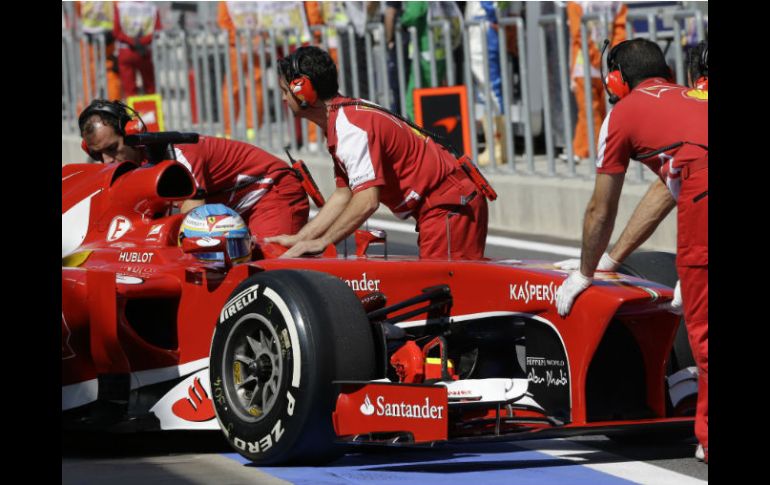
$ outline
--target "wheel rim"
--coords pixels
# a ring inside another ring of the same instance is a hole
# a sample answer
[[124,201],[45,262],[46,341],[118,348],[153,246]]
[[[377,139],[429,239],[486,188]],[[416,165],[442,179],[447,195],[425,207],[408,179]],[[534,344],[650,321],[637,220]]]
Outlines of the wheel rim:
[[272,323],[260,314],[247,314],[237,321],[229,335],[224,349],[223,364],[226,394],[233,409],[243,421],[257,422],[270,412],[276,401],[283,377],[283,362],[281,341]]

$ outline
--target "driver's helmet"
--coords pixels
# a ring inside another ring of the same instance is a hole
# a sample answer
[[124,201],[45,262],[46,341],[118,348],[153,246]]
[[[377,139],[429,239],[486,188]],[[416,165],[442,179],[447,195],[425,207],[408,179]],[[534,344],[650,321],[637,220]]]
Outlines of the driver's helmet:
[[[239,263],[249,261],[251,254],[251,236],[248,227],[238,213],[222,204],[206,204],[195,208],[188,213],[182,223],[180,231],[180,241],[186,237],[226,237],[227,241],[228,252],[233,263]],[[208,262],[224,262],[224,256],[223,252],[212,252],[210,253],[193,253],[197,259]]]

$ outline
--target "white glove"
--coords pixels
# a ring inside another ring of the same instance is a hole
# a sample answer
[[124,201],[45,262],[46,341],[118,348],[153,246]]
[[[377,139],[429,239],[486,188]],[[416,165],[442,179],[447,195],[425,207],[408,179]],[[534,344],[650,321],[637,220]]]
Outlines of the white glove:
[[593,278],[584,276],[580,271],[573,271],[558,289],[556,293],[556,305],[558,313],[563,317],[569,313],[576,297],[591,285]]
[[[617,270],[621,263],[616,261],[605,252],[598,263],[596,271],[613,272]],[[580,269],[580,259],[569,259],[554,263],[553,264],[556,268],[564,270],[573,271]]]
[[681,291],[680,280],[678,280],[675,286],[673,298],[671,302],[671,308],[672,312],[676,314],[681,315],[683,311],[682,306],[682,300]]

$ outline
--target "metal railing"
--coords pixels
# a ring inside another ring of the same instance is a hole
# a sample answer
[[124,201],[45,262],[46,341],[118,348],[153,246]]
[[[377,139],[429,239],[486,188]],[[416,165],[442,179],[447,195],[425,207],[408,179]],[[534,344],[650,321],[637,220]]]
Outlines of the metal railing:
[[86,107],[92,99],[107,98],[106,65],[106,36],[102,34],[91,34],[87,35],[81,32],[75,32],[62,30],[62,133],[78,133],[77,120],[80,111]]
[[700,10],[685,10],[674,13],[674,44],[673,42],[676,71],[676,82],[679,84],[685,84],[687,81],[687,76],[685,70],[683,55],[683,49],[681,41],[682,37],[682,29],[679,21],[693,18],[695,22],[697,41],[705,40],[705,26],[707,19]]
[[[493,128],[496,108],[477,112],[477,90],[488,107],[496,103],[490,82],[475,86],[470,61],[469,30],[474,27],[491,28],[486,20],[466,21],[461,28],[463,68],[458,74],[454,63],[450,20],[442,19],[430,21],[428,41],[432,53],[441,48],[445,56],[430,55],[426,59],[430,66],[429,86],[465,84],[470,122],[470,156],[477,161],[479,153],[477,115],[485,118],[489,128],[485,142],[492,163],[482,170],[491,173],[575,178],[593,177],[598,135],[592,120],[593,93],[589,73],[584,86],[590,163],[576,165],[572,144],[574,126],[570,110],[569,55],[565,11],[558,7],[555,14],[541,15],[537,24],[527,25],[522,17],[500,17],[498,27],[502,87],[504,160],[495,160]],[[212,26],[186,31],[172,29],[156,32],[152,48],[157,89],[162,98],[166,129],[192,131],[246,141],[280,154],[285,145],[299,151],[318,150],[324,137],[320,129],[305,119],[295,125],[294,114],[283,104],[277,74],[277,60],[301,45],[297,30],[256,29],[235,31],[233,46],[227,31]],[[396,92],[389,78],[383,22],[369,22],[361,39],[351,25],[310,27],[311,43],[326,49],[336,44],[340,91],[390,108]],[[95,97],[107,98],[105,39],[104,35],[85,36],[78,31],[62,30],[62,133],[77,134],[77,114]],[[677,83],[687,82],[683,57],[681,21],[695,19],[698,40],[705,38],[707,16],[697,10],[674,11],[673,34],[659,32],[656,23],[660,13],[627,14],[628,39],[637,36],[631,28],[633,20],[646,20],[649,32],[641,34],[654,41],[673,36],[673,54]],[[420,46],[416,28],[401,29],[395,28],[397,90],[401,116],[406,116],[407,85],[411,76],[415,88],[423,87]],[[598,21],[600,35],[607,39],[612,19],[598,14],[588,14],[581,19],[580,31],[584,73],[591,72],[589,53],[589,25]],[[545,153],[536,155],[531,106],[540,100],[543,106]],[[508,50],[508,30],[515,27],[518,47],[518,99],[514,99],[513,65]],[[559,115],[567,163],[556,163],[555,117]],[[535,29],[540,53],[531,59],[535,46],[527,46],[528,30]],[[488,74],[490,61],[486,35],[481,35],[484,68]],[[631,170],[636,181],[645,181],[642,163]],[[548,84],[558,78],[560,87],[554,100]],[[540,84],[529,85],[533,70],[539,70]],[[403,36],[407,36],[412,56],[405,55]],[[555,31],[555,42],[547,43],[545,33]],[[524,143],[522,153],[516,153],[516,140]],[[563,108],[558,114],[553,108],[558,100]],[[555,62],[549,67],[549,55],[555,55]]]
[[[608,25],[612,20],[603,15],[597,14],[586,14],[581,19],[580,31],[581,37],[581,45],[583,61],[585,104],[585,111],[587,114],[587,129],[589,153],[589,158],[593,166],[596,161],[596,146],[598,135],[595,131],[595,126],[593,116],[593,82],[591,72],[591,67],[589,52],[588,23],[592,21],[598,21],[600,25],[602,39],[609,39],[608,29]],[[605,112],[609,112],[610,107],[608,97],[604,95]]]
[[508,17],[499,19],[499,33],[503,104],[507,108],[511,108],[509,113],[505,113],[505,135],[507,151],[506,156],[512,173],[517,173],[515,162],[515,146],[511,122],[515,121],[512,115],[514,110],[511,93],[512,82],[507,50],[507,40],[506,31],[509,26],[516,26],[519,57],[519,77],[521,81],[521,107],[519,111],[524,131],[523,135],[524,139],[527,167],[529,173],[535,173],[534,158],[534,152],[530,106],[530,95],[528,75],[527,51],[524,21],[521,17]]
[[568,82],[569,78],[565,36],[565,25],[564,10],[560,9],[559,13],[542,16],[538,24],[540,45],[542,54],[540,61],[542,72],[542,93],[544,108],[544,115],[547,164],[547,175],[556,176],[556,167],[553,137],[551,101],[548,86],[549,75],[548,71],[547,52],[545,29],[551,24],[555,28],[558,60],[557,74],[561,80],[560,87],[561,102],[564,109],[562,110],[565,147],[565,152],[568,158],[568,175],[575,177],[576,173],[574,154],[571,141],[573,133],[571,115],[568,108],[570,96]]

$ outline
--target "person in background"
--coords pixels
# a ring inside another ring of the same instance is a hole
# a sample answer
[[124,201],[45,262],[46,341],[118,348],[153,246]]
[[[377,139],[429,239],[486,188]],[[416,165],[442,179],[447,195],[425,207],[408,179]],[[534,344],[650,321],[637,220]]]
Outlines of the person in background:
[[[597,45],[602,34],[598,30],[598,21],[587,24],[588,49],[590,72],[586,74],[581,37],[581,16],[588,14],[599,14],[608,17],[612,22],[608,27],[612,47],[627,39],[626,20],[628,8],[623,2],[590,1],[578,2],[569,1],[566,6],[570,38],[570,87],[575,97],[577,108],[577,122],[575,126],[573,141],[573,155],[577,161],[589,157],[588,123],[593,123],[594,140],[598,140],[600,127],[606,114],[605,101],[600,69],[601,61],[601,52]],[[590,113],[586,105],[585,82],[590,83],[592,102]],[[560,157],[567,162],[566,150]]]
[[402,58],[406,63],[408,45],[407,36],[402,35],[402,45],[396,47],[396,37],[395,33],[402,9],[402,2],[398,1],[388,1],[386,5],[384,18],[385,38],[387,53],[387,61],[388,77],[391,93],[391,104],[390,109],[397,113],[401,113],[401,93],[398,76],[397,57],[397,48],[402,50]]
[[[497,2],[480,1],[472,1],[466,3],[465,17],[467,21],[477,21],[486,20],[490,28],[484,29],[480,26],[471,26],[468,30],[470,49],[470,57],[471,69],[475,85],[476,99],[486,103],[484,91],[486,84],[490,85],[492,97],[492,105],[483,110],[481,117],[486,144],[484,150],[479,153],[477,162],[479,166],[484,167],[490,165],[490,157],[489,146],[494,145],[493,152],[495,163],[501,165],[505,162],[504,114],[505,110],[503,104],[498,23]],[[490,126],[486,113],[487,109],[492,110],[494,126]],[[486,36],[487,44],[487,53],[483,52],[482,34]],[[489,70],[485,70],[484,59],[485,53],[488,59]]]
[[[245,84],[245,92],[244,101],[246,105],[245,111],[247,131],[246,135],[248,140],[254,140],[256,136],[254,122],[253,103],[256,96],[257,123],[260,127],[263,122],[264,102],[262,88],[258,46],[261,38],[255,33],[258,26],[258,3],[249,1],[234,2],[228,1],[220,1],[218,5],[217,23],[223,29],[227,30],[229,39],[230,73],[232,88],[223,82],[223,113],[225,132],[226,136],[232,136],[230,116],[230,107],[231,99],[229,93],[232,89],[233,116],[236,121],[241,114],[240,98],[241,94],[241,84],[238,77],[239,68]],[[251,29],[254,35],[251,39],[241,36],[240,41],[241,50],[240,55],[236,50],[236,32],[241,29]],[[248,51],[244,42],[252,42],[252,66],[254,75],[253,79],[249,79],[249,65]]]
[[[83,31],[88,41],[88,71],[84,75],[84,79],[97,80],[94,38],[102,34],[105,40],[107,97],[111,99],[121,99],[121,86],[118,71],[118,64],[115,52],[115,45],[113,33],[114,27],[114,10],[111,2],[95,1],[83,1],[75,3],[76,14],[80,16]],[[86,93],[85,98],[89,99],[93,97]],[[85,70],[87,63],[82,63]],[[96,85],[93,80],[90,85]]]
[[140,72],[144,94],[151,94],[155,92],[155,83],[151,49],[154,32],[161,29],[160,15],[157,7],[153,2],[133,1],[123,1],[114,3],[114,27],[113,34],[117,42],[118,56],[118,69],[125,96],[129,97],[138,94],[138,89],[136,83],[136,72]]
[[[294,1],[282,1],[280,2],[259,2],[259,19],[260,27],[266,29],[274,29],[278,35],[277,39],[276,52],[279,57],[286,55],[301,46],[310,44],[313,39],[310,28],[311,18],[309,14],[313,13],[313,21],[318,22],[316,8],[309,8],[310,2]],[[308,131],[308,140],[302,140],[302,129],[301,120],[294,118],[293,123],[293,134],[299,146],[307,142],[311,151],[317,146],[317,134],[314,129]]]
[[[416,27],[419,47],[419,51],[414,53],[414,46],[409,45],[410,59],[417,55],[419,59],[420,87],[430,87],[431,78],[430,67],[430,62],[432,55],[436,61],[437,77],[440,83],[445,76],[446,66],[444,49],[441,43],[435,43],[435,50],[431,52],[428,38],[429,32],[428,24],[429,2],[411,1],[404,3],[401,19],[401,23],[404,28]],[[411,61],[408,67],[409,79],[406,89],[406,108],[408,118],[414,121],[414,99],[413,94],[417,84]]]

